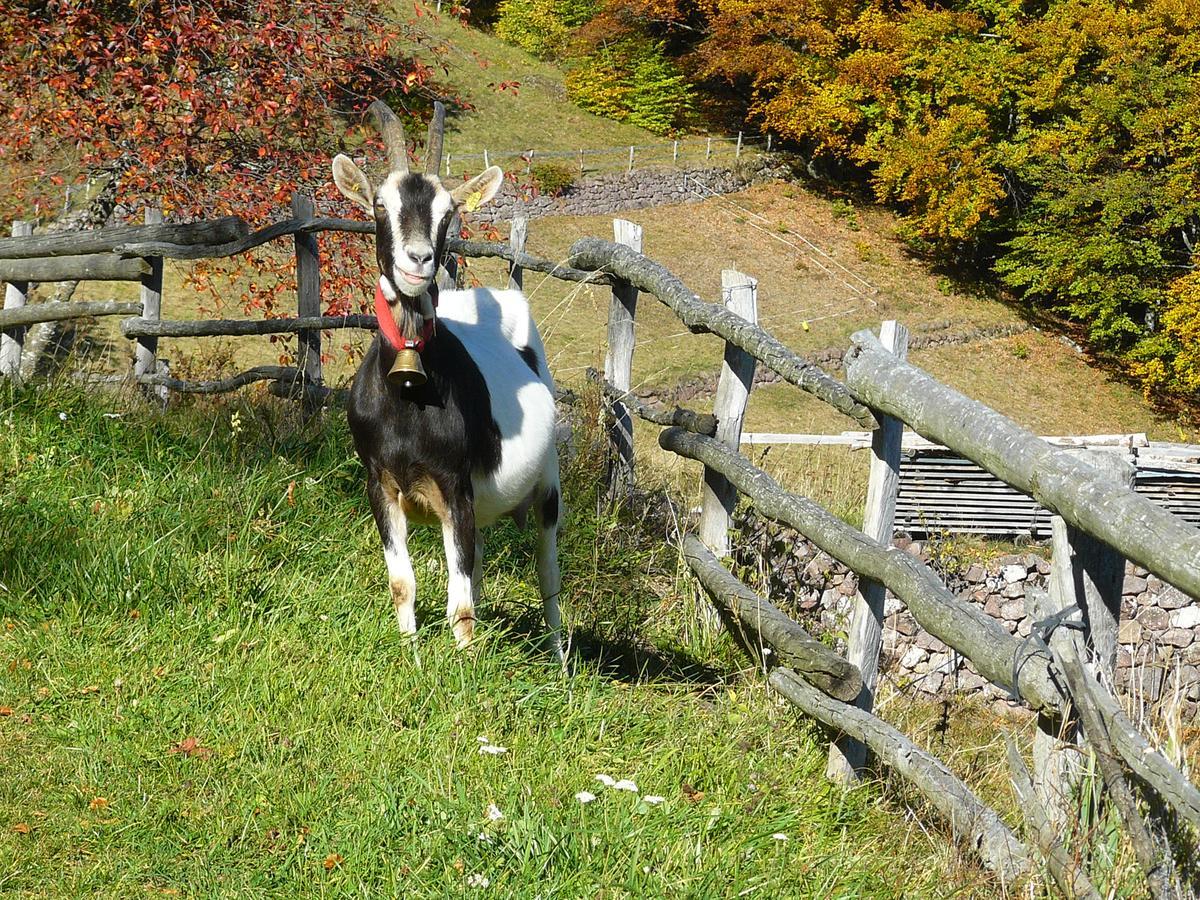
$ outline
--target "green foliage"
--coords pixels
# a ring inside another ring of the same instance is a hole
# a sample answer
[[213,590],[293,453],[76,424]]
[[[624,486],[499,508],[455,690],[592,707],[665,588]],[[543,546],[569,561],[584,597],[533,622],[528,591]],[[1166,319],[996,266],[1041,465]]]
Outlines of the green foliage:
[[575,183],[577,179],[578,173],[574,167],[566,163],[554,161],[548,161],[532,164],[530,171],[530,178],[539,192],[552,196],[558,196]]
[[572,30],[588,21],[599,8],[599,0],[506,0],[499,6],[499,16],[495,25],[495,33],[500,38],[521,47],[540,59],[551,59],[562,55],[566,49]]
[[658,134],[665,134],[678,127],[694,107],[693,90],[674,62],[666,56],[662,43],[630,38],[600,47],[596,52],[580,61],[565,79],[568,97],[580,107],[607,118],[640,126]]

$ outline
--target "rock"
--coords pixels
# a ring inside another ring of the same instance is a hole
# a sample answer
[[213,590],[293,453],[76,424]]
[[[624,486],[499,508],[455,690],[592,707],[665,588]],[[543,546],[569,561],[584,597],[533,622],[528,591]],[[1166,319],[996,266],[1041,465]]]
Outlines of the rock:
[[1188,606],[1194,602],[1193,600],[1172,586],[1167,585],[1159,592],[1153,604],[1163,610],[1173,610]]
[[[1018,621],[1025,617],[1025,605],[1022,599],[1014,599],[1003,603],[1000,608],[1000,617],[1006,621]],[[1164,626],[1165,624],[1165,615],[1164,617]]]
[[951,655],[947,652],[931,652],[929,660],[929,667],[931,671],[939,671],[947,674],[953,668]]
[[1000,598],[993,594],[987,596],[984,606],[984,613],[993,618],[1002,618],[1001,603]]
[[988,683],[985,679],[978,675],[965,669],[961,669],[952,677],[952,681],[959,692],[972,692],[978,690]]
[[1050,561],[1039,557],[1037,564],[1037,569],[1040,575],[1047,576],[1051,573],[1051,565]]
[[1138,615],[1136,621],[1140,622],[1143,627],[1154,632],[1159,632],[1164,630],[1168,627],[1169,621],[1167,612],[1156,607],[1143,607]]
[[1024,580],[1027,576],[1027,570],[1023,562],[1006,565],[1001,569],[1001,575],[1006,583],[1010,585]]
[[1020,566],[1024,567],[1024,557],[1021,555],[1016,555],[1011,554],[1000,557],[997,561],[1001,568],[1012,565]]
[[1192,605],[1175,610],[1170,615],[1169,620],[1172,627],[1178,629],[1196,629],[1200,624],[1200,605]]
[[1128,650],[1119,647],[1117,655],[1116,666],[1119,669],[1131,667],[1133,659]]
[[1020,637],[1028,637],[1032,630],[1032,617],[1028,617],[1018,621],[1016,632]]
[[885,597],[884,610],[885,615],[892,615],[906,609],[903,602],[890,594]]
[[824,608],[829,608],[834,606],[839,598],[839,594],[836,590],[831,588],[824,591],[821,596],[821,606]]
[[987,572],[980,564],[973,564],[967,570],[965,577],[966,581],[973,584],[977,584],[985,580]]
[[913,541],[908,546],[904,548],[904,551],[911,556],[920,559],[922,558],[924,548],[921,542],[917,541]]
[[1195,640],[1195,634],[1191,629],[1171,628],[1166,631],[1158,638],[1161,643],[1171,646],[1181,648],[1189,647]]
[[941,672],[930,672],[917,681],[916,685],[922,692],[930,694],[937,694],[940,690],[945,677]]
[[1143,635],[1143,627],[1141,623],[1135,620],[1123,620],[1120,624],[1118,634],[1118,644],[1137,644],[1141,642]]
[[1009,599],[1018,598],[1023,598],[1025,595],[1025,585],[1020,582],[1006,584],[1002,592],[1002,596]]
[[897,614],[895,621],[895,631],[899,634],[908,637],[915,635],[918,631],[919,627],[914,617],[906,611]]
[[1132,574],[1129,574],[1124,577],[1122,588],[1122,593],[1126,595],[1137,595],[1147,590],[1148,583],[1146,579]]
[[1196,642],[1183,652],[1182,657],[1187,664],[1200,665],[1200,642]]
[[1137,605],[1144,607],[1154,605],[1157,598],[1156,596],[1148,592],[1137,596]]
[[852,596],[857,593],[858,587],[858,583],[856,578],[851,576],[846,576],[838,586],[838,590],[844,595],[848,596]]
[[917,633],[916,642],[916,646],[929,651],[940,653],[950,649],[942,641],[927,632],[923,630]]
[[925,661],[929,656],[928,652],[916,646],[909,648],[900,659],[900,664],[903,668],[911,670],[916,668],[919,664]]
[[1147,590],[1151,592],[1157,592],[1161,590],[1163,586],[1163,582],[1156,576],[1150,575],[1146,577],[1147,585]]

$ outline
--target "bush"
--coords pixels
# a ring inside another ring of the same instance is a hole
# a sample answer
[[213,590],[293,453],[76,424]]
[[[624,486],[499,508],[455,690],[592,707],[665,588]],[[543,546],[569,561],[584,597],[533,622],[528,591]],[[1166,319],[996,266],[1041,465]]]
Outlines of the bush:
[[532,165],[530,175],[533,184],[540,193],[552,196],[559,196],[577,181],[577,173],[573,166],[559,162],[543,162]]
[[640,126],[658,134],[664,134],[676,127],[693,108],[693,91],[672,60],[665,55],[662,44],[631,38],[602,48],[582,61],[566,78],[567,95],[578,107],[603,117]]
[[598,0],[504,0],[499,7],[499,17],[495,26],[495,34],[502,39],[518,46],[540,59],[550,59],[561,55],[565,50],[572,30],[587,22],[599,8]]

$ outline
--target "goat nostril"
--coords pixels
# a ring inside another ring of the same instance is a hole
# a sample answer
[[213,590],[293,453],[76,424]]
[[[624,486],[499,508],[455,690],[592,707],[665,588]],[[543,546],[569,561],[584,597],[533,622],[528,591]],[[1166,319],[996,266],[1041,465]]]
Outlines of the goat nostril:
[[417,265],[424,265],[432,261],[433,255],[432,251],[422,253],[409,251],[408,254],[409,258]]

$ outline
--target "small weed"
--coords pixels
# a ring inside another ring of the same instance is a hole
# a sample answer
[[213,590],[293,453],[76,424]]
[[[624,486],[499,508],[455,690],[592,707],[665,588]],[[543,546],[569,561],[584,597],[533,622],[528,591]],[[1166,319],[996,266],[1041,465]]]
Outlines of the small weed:
[[1024,342],[1018,340],[1013,343],[1011,347],[1012,356],[1020,360],[1025,360],[1029,358],[1030,352],[1028,345]]
[[954,285],[950,278],[946,276],[939,276],[936,281],[936,286],[939,292],[947,296],[953,295],[955,291]]
[[857,212],[851,202],[841,199],[834,199],[831,204],[831,211],[834,217],[845,224],[848,229],[852,231],[858,231],[861,227]]
[[775,229],[777,233],[782,234],[786,234],[790,233],[790,228],[786,224],[781,223],[777,224]]

